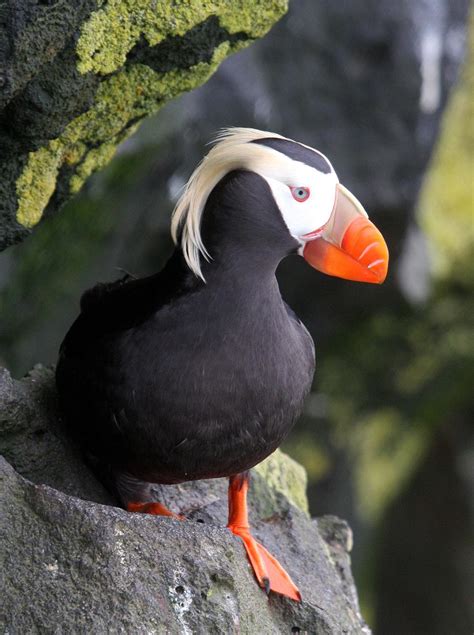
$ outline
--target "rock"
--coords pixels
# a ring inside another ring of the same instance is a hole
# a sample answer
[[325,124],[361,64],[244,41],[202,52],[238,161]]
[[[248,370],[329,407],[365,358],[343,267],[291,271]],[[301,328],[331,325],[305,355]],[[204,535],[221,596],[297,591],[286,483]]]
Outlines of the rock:
[[43,217],[57,211],[65,201],[78,191],[91,173],[107,164],[119,143],[132,133],[141,119],[156,111],[170,99],[205,82],[224,58],[262,36],[287,9],[286,0],[241,0],[237,6],[224,0],[214,0],[204,3],[197,0],[178,6],[169,0],[159,3],[140,0],[128,3],[87,0],[80,2],[35,2],[20,0],[1,9],[0,19],[3,27],[0,40],[0,250],[26,237]]
[[6,370],[0,376],[0,444],[5,457],[0,464],[1,526],[5,577],[1,619],[7,633],[41,632],[232,633],[266,633],[303,632],[319,634],[370,633],[361,617],[350,569],[350,531],[341,520],[331,517],[311,521],[307,514],[302,468],[280,452],[253,471],[250,505],[255,536],[282,562],[301,589],[303,600],[301,605],[272,594],[269,599],[256,585],[241,542],[226,529],[226,481],[221,479],[158,488],[157,495],[173,509],[187,514],[185,522],[130,513],[118,508],[63,437],[59,428],[52,370],[37,366],[24,380],[13,381]]
[[56,396],[52,371],[38,365],[23,381],[14,381],[6,369],[0,369],[0,454],[26,478],[33,482],[48,485],[72,496],[77,496],[100,503],[113,503],[111,497],[100,485],[83,464],[76,452],[63,438],[59,429]]

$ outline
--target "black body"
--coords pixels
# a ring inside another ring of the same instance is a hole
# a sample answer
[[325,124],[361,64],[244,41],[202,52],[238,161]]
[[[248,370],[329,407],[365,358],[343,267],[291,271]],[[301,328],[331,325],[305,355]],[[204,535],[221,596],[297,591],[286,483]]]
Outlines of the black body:
[[57,370],[57,382],[65,427],[87,454],[116,474],[126,473],[147,482],[170,483],[236,474],[256,465],[280,445],[299,415],[314,373],[314,347],[309,333],[281,298],[274,272],[280,260],[297,249],[297,243],[288,232],[266,182],[254,173],[239,170],[229,173],[210,194],[203,216],[201,234],[213,261],[202,264],[205,283],[190,272],[178,247],[163,270],[152,277],[97,286],[82,297],[81,313],[62,343]]

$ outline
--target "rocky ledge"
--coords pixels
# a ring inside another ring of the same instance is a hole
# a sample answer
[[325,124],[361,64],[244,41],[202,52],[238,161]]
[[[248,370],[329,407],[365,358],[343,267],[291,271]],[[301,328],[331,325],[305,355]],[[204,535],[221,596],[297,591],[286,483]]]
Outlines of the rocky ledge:
[[334,517],[308,518],[303,468],[279,451],[253,470],[250,505],[255,536],[281,561],[300,588],[303,598],[301,605],[272,594],[269,598],[257,586],[240,540],[226,530],[226,481],[222,479],[162,487],[158,495],[169,507],[186,515],[187,520],[182,522],[164,518],[129,513],[117,507],[60,433],[52,370],[38,366],[20,382],[12,379],[7,370],[0,371],[0,450],[4,457],[0,464],[1,527],[4,582],[1,622],[6,633],[64,632],[86,633],[309,633],[331,635],[371,633],[361,617],[350,567],[351,532],[346,523]]

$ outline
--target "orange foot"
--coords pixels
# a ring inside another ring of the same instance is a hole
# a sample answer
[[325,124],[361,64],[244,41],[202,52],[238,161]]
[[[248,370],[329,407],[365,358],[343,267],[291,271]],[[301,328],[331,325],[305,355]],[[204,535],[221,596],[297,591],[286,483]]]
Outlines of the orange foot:
[[302,601],[301,594],[289,575],[276,559],[259,543],[251,535],[248,528],[236,527],[229,526],[232,532],[241,538],[244,544],[246,551],[259,585],[265,590],[268,595],[270,591],[278,593],[298,602]]
[[173,518],[179,520],[184,520],[184,516],[176,514],[172,512],[164,505],[158,502],[129,502],[126,507],[127,511],[131,512],[144,513],[148,514],[164,516]]
[[265,590],[267,594],[271,591],[278,593],[296,601],[301,602],[301,595],[298,589],[288,574],[276,559],[259,543],[253,537],[250,533],[248,522],[247,504],[248,474],[242,474],[231,477],[229,481],[229,521],[227,526],[235,535],[239,536],[242,540],[259,585]]

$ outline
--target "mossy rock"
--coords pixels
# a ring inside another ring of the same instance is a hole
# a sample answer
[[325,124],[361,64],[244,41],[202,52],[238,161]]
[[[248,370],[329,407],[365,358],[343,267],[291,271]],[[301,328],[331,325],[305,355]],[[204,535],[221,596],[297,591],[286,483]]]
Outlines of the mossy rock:
[[259,492],[267,494],[264,498],[269,509],[274,509],[279,497],[282,496],[293,504],[307,514],[309,513],[308,502],[306,493],[307,483],[307,477],[305,469],[298,463],[289,456],[280,450],[277,450],[261,463],[253,469],[261,479],[254,479],[255,496],[259,497]]
[[159,109],[172,98],[205,82],[225,58],[263,35],[286,12],[287,0],[225,0],[151,3],[144,0],[83,2],[78,8],[71,2],[32,5],[24,0],[7,9],[8,57],[0,58],[0,80],[4,81],[0,100],[2,131],[0,143],[0,250],[26,237],[42,219],[54,213],[80,189],[89,176],[109,162],[117,146],[134,131],[141,120]]

